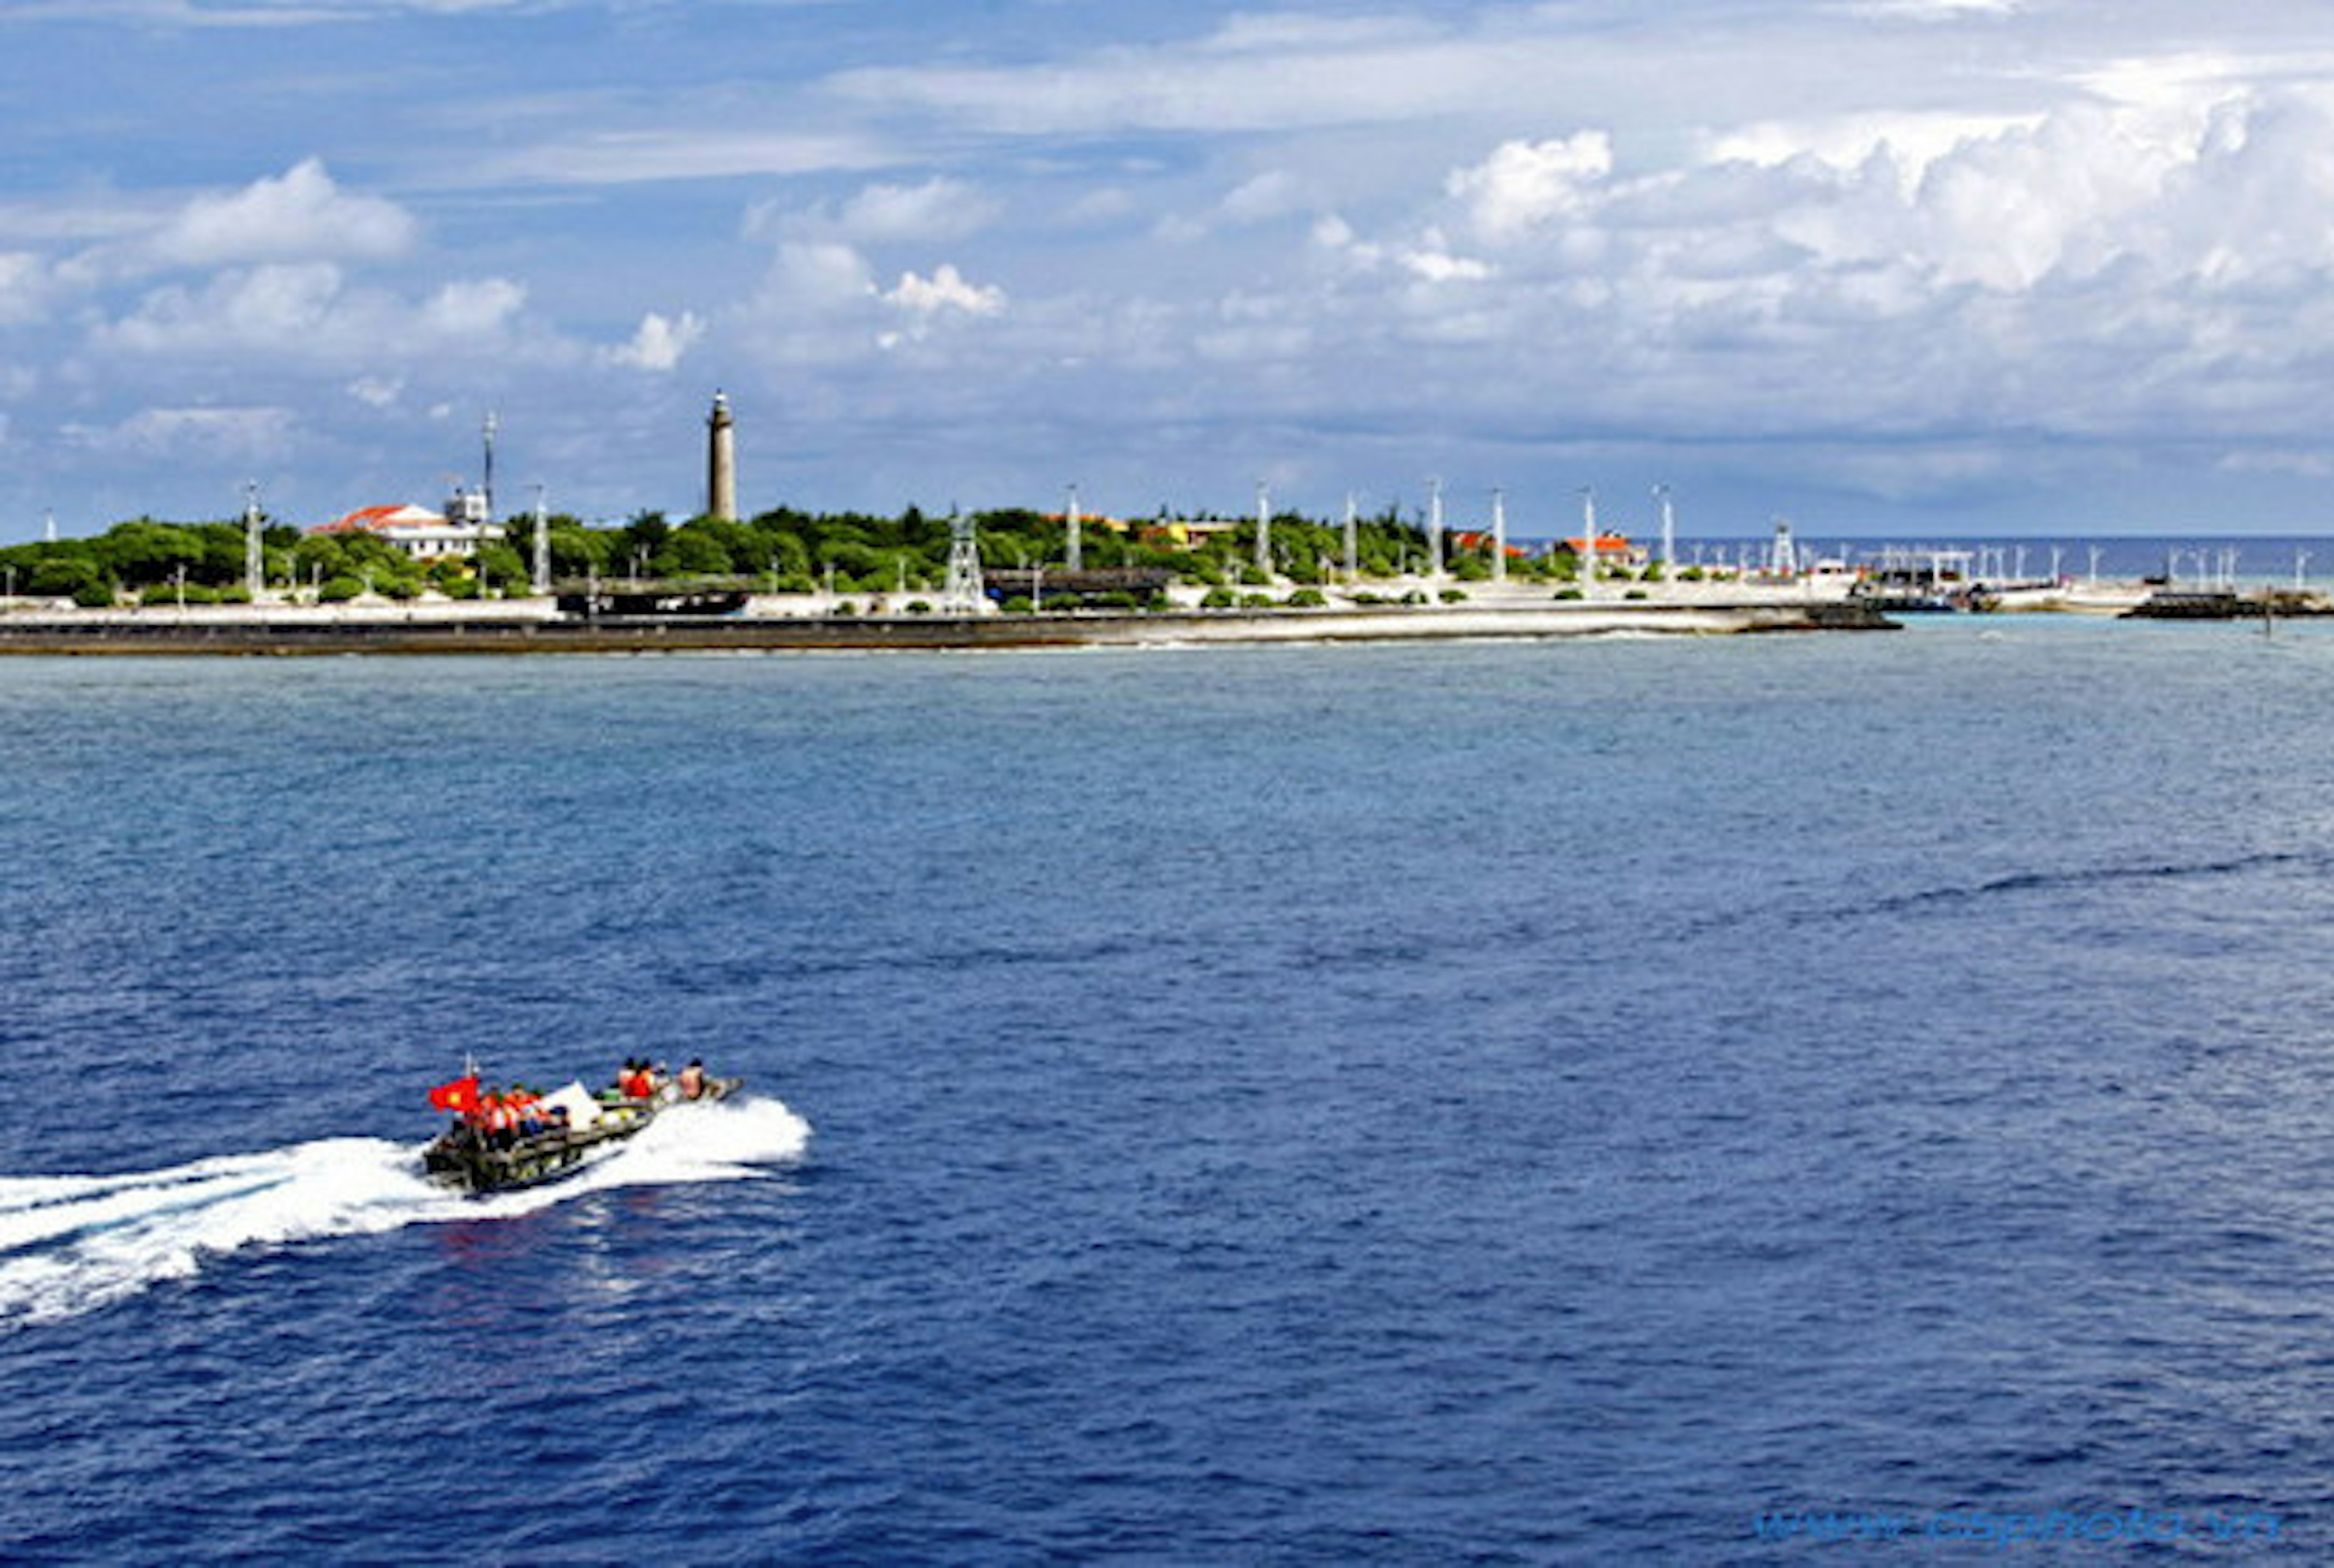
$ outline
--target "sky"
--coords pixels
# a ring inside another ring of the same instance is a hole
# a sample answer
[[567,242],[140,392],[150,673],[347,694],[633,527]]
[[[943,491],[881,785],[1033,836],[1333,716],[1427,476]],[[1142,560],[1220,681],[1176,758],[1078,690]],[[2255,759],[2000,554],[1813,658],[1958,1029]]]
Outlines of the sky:
[[496,505],[605,519],[702,509],[706,411],[718,389],[736,410],[741,509],[1062,508],[1136,516],[1278,509],[1414,513],[1439,482],[1452,527],[1477,523],[1499,493],[1519,536],[1572,532],[1589,496],[1606,524],[1650,533],[1658,485],[1688,535],[1759,535],[1783,516],[1806,538],[2334,532],[2334,39],[2320,0],[1548,0],[1545,3],[1149,0],[4,0],[0,38],[0,543],[93,533],[123,517],[229,518],[255,485],[270,515],[304,524],[480,482],[484,420],[496,417]]

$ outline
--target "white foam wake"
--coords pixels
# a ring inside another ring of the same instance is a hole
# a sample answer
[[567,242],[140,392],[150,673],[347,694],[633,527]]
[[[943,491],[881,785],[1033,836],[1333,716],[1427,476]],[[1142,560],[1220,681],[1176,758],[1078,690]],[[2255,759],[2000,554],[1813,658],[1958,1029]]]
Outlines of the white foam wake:
[[537,1210],[584,1194],[617,1187],[745,1178],[802,1155],[810,1128],[779,1101],[749,1098],[722,1105],[681,1105],[574,1178],[527,1191],[477,1200],[448,1192],[422,1177],[418,1148],[374,1139],[326,1139],[265,1152],[207,1159],[164,1170],[114,1176],[0,1178],[0,1324],[48,1321],[86,1313],[167,1280],[192,1275],[207,1259],[249,1247],[385,1231],[413,1224],[482,1219]]

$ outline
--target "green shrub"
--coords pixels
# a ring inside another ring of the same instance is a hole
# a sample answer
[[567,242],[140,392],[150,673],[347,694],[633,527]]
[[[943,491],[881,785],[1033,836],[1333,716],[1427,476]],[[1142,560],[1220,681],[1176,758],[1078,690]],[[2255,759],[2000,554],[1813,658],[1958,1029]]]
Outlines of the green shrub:
[[1439,596],[1442,603],[1452,604],[1466,602],[1469,597],[1465,592],[1458,589],[1446,589],[1442,591]]
[[1325,608],[1327,603],[1326,598],[1318,589],[1307,587],[1298,589],[1291,593],[1286,602],[1290,608]]
[[1233,608],[1239,601],[1238,596],[1230,588],[1219,587],[1210,590],[1201,601],[1201,609],[1215,610]]
[[110,584],[90,582],[75,589],[72,595],[74,603],[81,608],[109,608],[116,603],[116,593]]

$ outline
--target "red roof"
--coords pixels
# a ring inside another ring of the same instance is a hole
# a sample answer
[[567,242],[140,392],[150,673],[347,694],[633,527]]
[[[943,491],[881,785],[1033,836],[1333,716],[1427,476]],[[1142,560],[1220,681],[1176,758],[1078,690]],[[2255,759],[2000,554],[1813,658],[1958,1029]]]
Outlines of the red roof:
[[362,532],[379,532],[393,526],[441,525],[447,520],[441,515],[410,503],[393,505],[376,505],[358,509],[333,522],[319,525],[309,531],[314,534],[351,534]]

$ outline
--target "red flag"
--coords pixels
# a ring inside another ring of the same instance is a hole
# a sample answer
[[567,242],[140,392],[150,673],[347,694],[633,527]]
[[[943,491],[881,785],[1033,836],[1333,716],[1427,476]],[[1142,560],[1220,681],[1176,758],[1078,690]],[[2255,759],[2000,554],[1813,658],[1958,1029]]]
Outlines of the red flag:
[[430,1089],[429,1093],[430,1102],[435,1109],[466,1115],[477,1111],[480,1107],[478,1076],[475,1073]]

